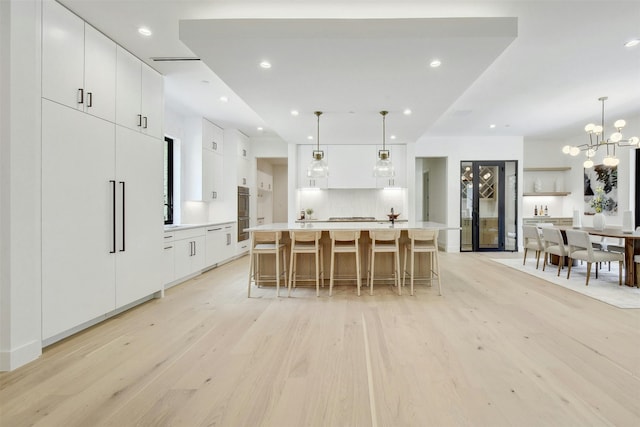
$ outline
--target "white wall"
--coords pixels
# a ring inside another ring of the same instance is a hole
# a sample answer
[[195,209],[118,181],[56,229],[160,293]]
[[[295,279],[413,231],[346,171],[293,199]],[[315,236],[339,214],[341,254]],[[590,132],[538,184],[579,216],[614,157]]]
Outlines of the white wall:
[[[432,137],[420,139],[415,146],[415,157],[439,157],[446,158],[446,173],[447,179],[444,187],[439,190],[447,195],[446,200],[446,221],[441,221],[452,227],[460,227],[460,162],[470,160],[518,160],[518,176],[522,177],[523,143],[523,137],[470,137]],[[458,252],[460,248],[460,230],[450,230],[443,233],[446,237],[443,242],[448,252]],[[522,178],[518,183],[518,192],[522,195]],[[518,206],[518,212],[522,212],[522,203],[520,199]]]
[[273,189],[273,223],[288,222],[288,170],[290,166],[280,165],[273,166],[273,180],[274,184]]
[[38,357],[41,353],[41,207],[41,187],[40,112],[41,2],[33,0],[2,0],[0,4],[0,201],[0,297],[0,370],[12,370]]

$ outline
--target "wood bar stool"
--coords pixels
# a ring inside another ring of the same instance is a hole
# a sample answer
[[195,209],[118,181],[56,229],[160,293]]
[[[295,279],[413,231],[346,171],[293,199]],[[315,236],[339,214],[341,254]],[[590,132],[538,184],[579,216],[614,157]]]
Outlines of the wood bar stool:
[[[439,265],[438,246],[438,229],[423,229],[421,230],[408,230],[408,236],[410,241],[405,244],[404,256],[403,285],[405,285],[407,272],[407,258],[410,257],[411,261],[410,269],[409,273],[410,277],[410,294],[414,296],[414,279],[428,280],[431,284],[434,279],[434,275],[438,282],[438,289],[439,295],[442,295],[441,290],[441,285]],[[422,277],[416,277],[414,274],[414,263],[416,254],[428,253],[430,259],[429,272],[428,276]]]
[[[371,241],[369,253],[369,271],[368,280],[370,288],[370,295],[373,295],[373,286],[374,280],[382,280],[392,277],[395,285],[398,289],[398,294],[401,295],[400,277],[399,276],[400,271],[399,254],[399,245],[400,229],[392,229],[388,230],[369,230],[369,234]],[[389,277],[381,277],[375,278],[375,255],[380,253],[388,253],[393,255],[393,275]]]
[[304,280],[314,280],[310,277],[298,278],[297,271],[297,254],[314,254],[315,270],[316,294],[319,297],[319,285],[321,280],[324,287],[323,253],[323,249],[320,243],[321,231],[290,231],[291,247],[291,252],[288,289],[288,296],[290,296],[292,284],[295,288],[297,279]]
[[[286,245],[281,242],[282,233],[280,231],[276,232],[270,231],[255,231],[251,233],[250,258],[250,264],[248,286],[248,297],[250,298],[252,281],[255,281],[256,286],[260,286],[260,280],[275,280],[276,284],[276,293],[279,297],[280,283],[280,260],[282,260],[283,276],[286,286],[287,278],[287,258]],[[275,255],[275,275],[266,275],[261,273],[260,268],[260,255],[265,255],[270,254]]]
[[[360,297],[361,281],[359,249],[359,245],[360,231],[349,231],[345,230],[335,231],[329,231],[331,242],[331,256],[330,279],[329,296],[331,296],[334,282],[337,279],[334,268],[335,264],[335,256],[339,253],[351,253],[355,254],[357,293]],[[341,276],[340,280],[349,279]]]

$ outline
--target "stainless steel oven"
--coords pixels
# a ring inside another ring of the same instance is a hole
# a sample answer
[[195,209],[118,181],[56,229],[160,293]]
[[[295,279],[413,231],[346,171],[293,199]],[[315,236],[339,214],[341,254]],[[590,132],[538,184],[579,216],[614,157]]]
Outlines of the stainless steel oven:
[[238,188],[238,219],[237,217],[238,229],[237,240],[240,242],[249,239],[249,232],[243,231],[250,226],[249,222],[250,198],[249,188],[240,186]]

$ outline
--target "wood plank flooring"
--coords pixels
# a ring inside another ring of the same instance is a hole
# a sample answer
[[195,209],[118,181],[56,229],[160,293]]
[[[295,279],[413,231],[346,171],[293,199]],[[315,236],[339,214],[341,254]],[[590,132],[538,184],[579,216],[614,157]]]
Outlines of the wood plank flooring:
[[441,254],[443,297],[437,296],[437,287],[416,285],[416,296],[398,296],[390,286],[376,285],[373,296],[357,297],[355,286],[338,285],[328,298],[328,280],[318,299],[313,288],[295,288],[291,298],[276,298],[274,287],[253,288],[251,300],[246,298],[247,256],[168,290],[164,299],[153,300],[46,349],[40,359],[13,372],[0,374],[0,426],[471,426],[640,426],[640,310],[619,309],[493,262],[488,258],[520,254]]

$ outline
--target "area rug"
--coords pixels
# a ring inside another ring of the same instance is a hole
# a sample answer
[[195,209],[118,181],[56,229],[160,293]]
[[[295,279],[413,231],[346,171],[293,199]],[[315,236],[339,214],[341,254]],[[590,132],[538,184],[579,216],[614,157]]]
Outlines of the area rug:
[[535,258],[528,258],[525,266],[522,262],[522,258],[506,258],[504,259],[492,259],[493,261],[526,273],[563,287],[620,308],[640,308],[640,288],[618,285],[618,263],[612,263],[610,272],[606,265],[598,271],[598,279],[595,279],[595,268],[592,268],[592,274],[589,282],[589,286],[585,286],[586,274],[586,263],[572,267],[570,279],[566,280],[567,268],[563,269],[558,278],[557,274],[557,265],[547,266],[546,270],[542,272],[542,259],[539,269],[535,269]]

